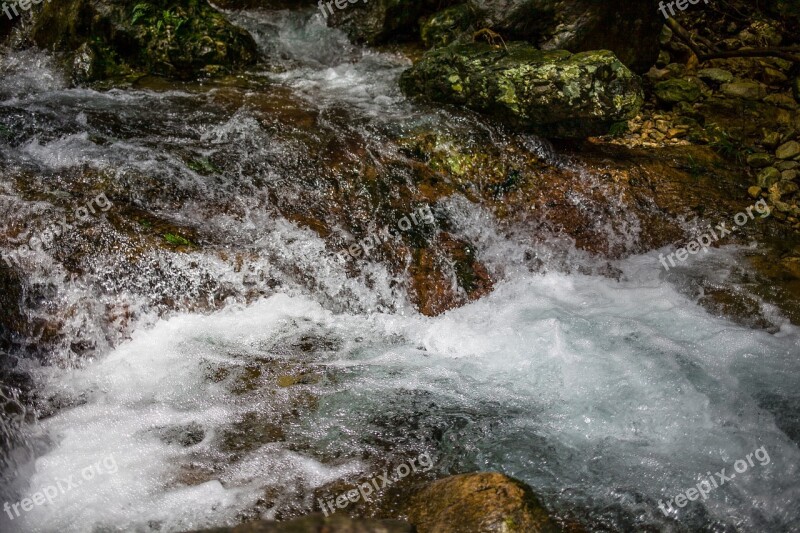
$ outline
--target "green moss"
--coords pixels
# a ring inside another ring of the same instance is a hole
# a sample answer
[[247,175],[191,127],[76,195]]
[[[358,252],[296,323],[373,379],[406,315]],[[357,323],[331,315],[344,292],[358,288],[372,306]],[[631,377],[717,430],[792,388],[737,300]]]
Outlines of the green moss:
[[192,170],[199,173],[210,174],[220,173],[222,171],[216,165],[206,158],[200,158],[198,159],[193,159],[188,161],[187,166]]
[[505,48],[495,47],[487,43],[456,43],[427,52],[423,58],[401,76],[400,84],[403,91],[410,95],[422,95],[430,100],[466,106],[478,111],[493,115],[514,125],[552,137],[583,137],[606,133],[613,123],[629,119],[637,113],[643,102],[643,95],[638,77],[628,70],[611,52],[604,50],[572,54],[564,50],[543,51],[526,43],[512,42]]
[[145,74],[153,74],[182,79],[189,79],[204,75],[223,74],[256,61],[258,52],[254,41],[245,31],[232,25],[204,0],[163,0],[143,1],[121,0],[62,0],[43,4],[30,30],[30,37],[39,47],[71,53],[70,59],[76,81],[91,81]]
[[163,234],[165,241],[172,245],[179,246],[189,246],[193,244],[188,240],[183,237],[171,233]]

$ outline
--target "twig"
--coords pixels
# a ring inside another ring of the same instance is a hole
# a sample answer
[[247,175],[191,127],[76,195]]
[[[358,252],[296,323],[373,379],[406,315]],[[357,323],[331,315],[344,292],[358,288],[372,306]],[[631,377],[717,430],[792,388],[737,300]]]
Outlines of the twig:
[[666,24],[681,40],[685,42],[698,58],[700,58],[702,54],[697,46],[692,39],[690,34],[673,18],[669,17],[667,20]]
[[800,50],[784,47],[773,47],[771,48],[743,49],[729,51],[715,52],[710,54],[706,54],[698,56],[701,61],[712,59],[738,57],[778,57],[796,63],[800,63],[800,54],[792,54],[793,51],[800,52]]

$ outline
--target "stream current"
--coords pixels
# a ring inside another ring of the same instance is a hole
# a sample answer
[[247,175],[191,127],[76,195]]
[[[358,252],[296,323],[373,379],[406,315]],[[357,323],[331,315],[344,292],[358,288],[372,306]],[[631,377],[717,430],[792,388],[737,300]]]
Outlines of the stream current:
[[[376,260],[352,275],[318,233],[281,215],[280,203],[324,204],[329,192],[311,153],[317,149],[345,150],[353,137],[367,147],[363,158],[397,150],[393,137],[420,124],[467,136],[483,128],[476,118],[423,108],[401,96],[396,79],[410,63],[401,54],[360,50],[312,14],[249,12],[229,16],[252,33],[271,64],[234,86],[135,87],[105,91],[71,87],[52,59],[39,52],[5,52],[0,62],[0,121],[15,137],[0,137],[0,198],[4,228],[26,226],[8,251],[42,228],[27,228],[25,220],[56,221],[65,211],[63,182],[101,173],[102,191],[181,225],[200,228],[194,239],[214,243],[176,255],[150,250],[134,258],[105,215],[92,224],[103,251],[81,256],[81,269],[66,269],[63,257],[84,245],[85,234],[63,235],[56,249],[24,252],[31,318],[59,318],[63,334],[45,346],[37,336],[24,340],[7,356],[31,383],[37,419],[4,420],[3,501],[15,502],[111,456],[115,467],[10,520],[0,515],[0,530],[27,532],[178,531],[233,524],[244,518],[285,518],[319,510],[320,489],[340,481],[345,488],[424,452],[431,456],[436,476],[493,469],[527,482],[556,514],[607,530],[800,532],[800,421],[800,331],[764,303],[774,328],[752,329],[708,312],[682,290],[680,275],[665,275],[654,252],[613,260],[614,277],[593,271],[587,257],[560,238],[533,244],[504,230],[486,211],[456,193],[435,208],[449,219],[452,231],[470,241],[496,281],[491,294],[433,318],[418,313],[398,277]],[[702,480],[763,447],[769,458],[667,517],[657,507]],[[263,91],[276,91],[316,117],[318,130],[298,132],[280,116],[270,116]],[[723,276],[739,262],[739,249],[727,245],[686,267],[693,275]],[[52,195],[33,198],[20,191],[19,177],[43,182]],[[559,159],[547,143],[531,137],[527,148],[544,158]],[[244,252],[244,264],[232,265],[224,256]],[[215,172],[201,172],[187,160],[207,162]],[[5,403],[22,406],[4,386]],[[531,252],[544,267],[528,268]],[[289,387],[280,376],[296,376]]]

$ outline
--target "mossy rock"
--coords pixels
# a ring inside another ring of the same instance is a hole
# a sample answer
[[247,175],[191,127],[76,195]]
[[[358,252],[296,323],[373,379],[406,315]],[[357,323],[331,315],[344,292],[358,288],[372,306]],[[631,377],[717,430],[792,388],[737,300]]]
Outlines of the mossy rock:
[[560,530],[529,487],[521,482],[499,473],[491,472],[456,475],[434,482],[412,497],[407,513],[418,533],[459,533],[468,531],[472,533],[554,533]]
[[461,105],[498,118],[512,125],[550,137],[563,138],[580,138],[607,133],[612,124],[635,117],[644,100],[638,77],[625,67],[611,52],[603,50],[573,54],[563,50],[543,51],[525,43],[508,43],[507,48],[481,43],[455,44],[427,52],[419,62],[401,76],[400,86],[407,95],[419,95],[431,101]]
[[445,46],[455,41],[458,37],[466,32],[470,27],[474,25],[476,18],[474,13],[467,4],[462,4],[438,12],[422,20],[420,27],[420,36],[422,41],[427,48],[431,48]]
[[665,81],[656,84],[654,90],[656,96],[660,102],[668,104],[675,104],[681,102],[695,102],[701,99],[703,95],[699,84],[691,80],[678,78]]
[[65,0],[43,4],[27,34],[38,47],[66,54],[76,82],[85,82],[145,73],[180,79],[190,79],[232,72],[257,60],[258,54],[254,40],[247,32],[234,26],[204,0],[157,0],[152,2],[128,0]]

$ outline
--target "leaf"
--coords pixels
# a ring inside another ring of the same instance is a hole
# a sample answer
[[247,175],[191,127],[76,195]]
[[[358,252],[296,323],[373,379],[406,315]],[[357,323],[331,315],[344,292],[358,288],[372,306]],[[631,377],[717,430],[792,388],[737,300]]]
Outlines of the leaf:
[[150,5],[145,3],[140,3],[133,7],[132,14],[131,23],[136,24],[140,20],[146,17],[150,10]]

